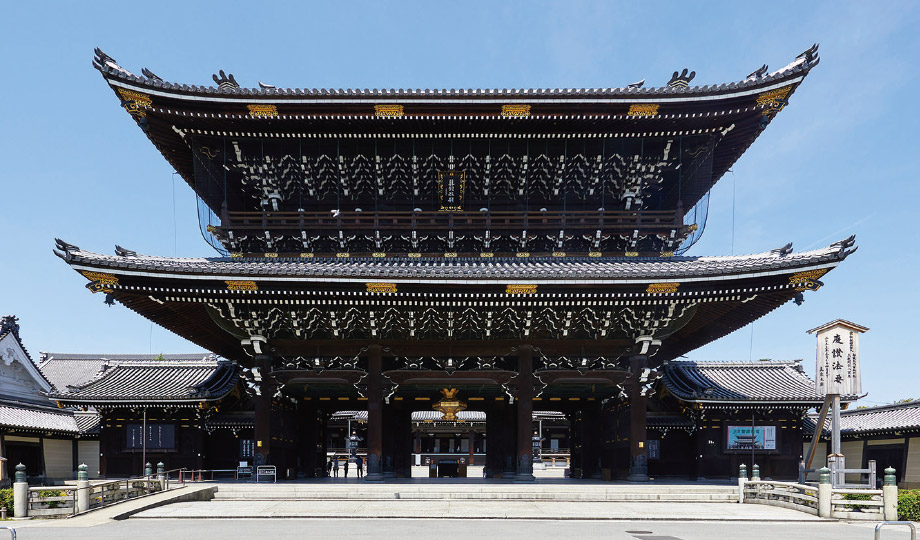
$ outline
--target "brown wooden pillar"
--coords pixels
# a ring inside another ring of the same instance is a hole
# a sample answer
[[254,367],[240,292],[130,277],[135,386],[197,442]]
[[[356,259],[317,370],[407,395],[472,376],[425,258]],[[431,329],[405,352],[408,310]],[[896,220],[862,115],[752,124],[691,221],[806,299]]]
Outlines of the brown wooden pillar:
[[475,451],[475,438],[473,430],[471,426],[468,431],[468,452],[469,454],[468,465],[474,465],[474,461],[475,459],[474,455]]
[[271,364],[271,356],[260,354],[255,356],[255,364],[258,368],[261,379],[258,383],[260,393],[255,398],[255,417],[254,421],[255,451],[254,459],[256,465],[270,464],[271,438],[271,406],[276,387],[274,381],[270,378]]
[[582,427],[581,433],[582,469],[582,477],[588,479],[601,479],[600,460],[603,441],[600,408],[599,403],[594,403],[583,408],[581,417]]
[[533,348],[528,345],[520,346],[518,357],[518,373],[517,420],[517,466],[515,481],[533,481],[533,452],[532,448],[533,414]]
[[383,411],[384,403],[381,380],[382,376],[382,352],[380,346],[371,346],[368,352],[368,377],[367,394],[368,412],[367,435],[367,465],[365,481],[380,481],[384,479],[382,467],[383,447]]
[[642,372],[647,366],[647,357],[643,355],[635,355],[630,360],[632,374],[628,382],[630,405],[630,458],[629,473],[627,480],[637,482],[644,482],[649,480],[648,473],[646,448],[647,432],[646,426],[647,412],[647,399],[642,390],[640,379]]

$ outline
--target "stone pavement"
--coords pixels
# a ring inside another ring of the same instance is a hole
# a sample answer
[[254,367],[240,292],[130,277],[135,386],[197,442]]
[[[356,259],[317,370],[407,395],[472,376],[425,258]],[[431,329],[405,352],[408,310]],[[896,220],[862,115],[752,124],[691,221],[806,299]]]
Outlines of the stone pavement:
[[144,511],[134,515],[131,519],[178,518],[197,519],[283,518],[416,519],[433,518],[559,520],[656,520],[701,521],[706,520],[787,522],[826,521],[815,516],[793,510],[762,505],[741,505],[736,503],[626,502],[594,502],[502,500],[487,501],[475,500],[310,500],[216,500],[208,502],[176,503]]
[[[164,540],[198,540],[216,538],[223,540],[248,540],[254,538],[277,540],[297,539],[404,540],[419,538],[436,538],[440,540],[498,539],[505,540],[533,540],[537,538],[631,540],[873,540],[873,526],[868,524],[851,524],[825,521],[807,522],[689,522],[566,520],[525,520],[377,519],[373,520],[297,519],[222,520],[218,519],[130,519],[109,522],[93,527],[51,528],[41,527],[18,529],[18,540],[34,540],[52,538],[56,540]],[[906,529],[885,529],[882,540],[906,540],[910,537]]]

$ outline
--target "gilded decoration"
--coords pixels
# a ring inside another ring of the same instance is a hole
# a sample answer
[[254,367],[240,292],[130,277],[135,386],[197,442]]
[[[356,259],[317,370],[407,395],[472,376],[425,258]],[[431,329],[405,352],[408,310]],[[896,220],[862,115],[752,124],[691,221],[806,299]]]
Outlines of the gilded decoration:
[[518,252],[517,254],[516,252],[516,257],[521,258],[528,258],[530,257],[530,253],[528,252]]
[[384,258],[386,257],[386,253],[382,252],[375,252],[371,255],[375,258]]
[[133,116],[137,118],[142,118],[146,117],[146,109],[152,107],[152,100],[149,95],[134,91],[122,88],[118,88],[117,90],[121,98],[123,108]]
[[554,257],[565,257],[566,255],[566,253],[565,252],[557,251],[558,252],[553,252],[552,255]]
[[514,105],[508,104],[502,106],[501,116],[514,118],[527,117],[531,116],[531,105]]
[[259,289],[255,281],[247,280],[226,280],[227,290],[234,291],[255,291]]
[[99,272],[85,271],[81,271],[81,274],[91,281],[86,287],[93,293],[100,292],[111,293],[113,290],[112,285],[118,285],[119,281],[119,278],[112,274]]
[[464,197],[465,181],[465,173],[462,171],[442,171],[438,173],[438,185],[440,206],[439,211],[462,211],[462,202]]
[[340,252],[335,254],[336,258],[350,258],[350,253],[346,252]]
[[443,256],[446,258],[455,258],[459,255],[455,252],[445,252]]
[[506,286],[506,294],[535,294],[537,291],[537,285],[533,284],[528,284],[518,285],[510,284]]
[[409,258],[419,258],[421,257],[421,253],[413,252],[407,254]]
[[639,253],[634,251],[629,251],[624,254],[627,257],[638,257]]
[[807,290],[812,291],[818,290],[824,284],[819,279],[830,271],[826,269],[820,269],[798,272],[789,277],[789,281],[791,285],[795,285],[795,292],[802,292]]
[[268,258],[278,258],[279,254],[276,252],[267,252],[263,254],[263,257]]
[[630,116],[657,116],[659,113],[659,104],[634,104],[630,106],[627,115]]
[[247,107],[249,116],[256,117],[278,117],[279,115],[276,105],[255,104],[247,105]]
[[300,258],[313,258],[315,254],[311,253],[300,253]]
[[785,87],[769,91],[759,94],[756,100],[757,104],[764,108],[763,117],[771,118],[774,116],[788,104],[788,97],[792,89],[791,85]]
[[467,408],[467,404],[458,398],[459,389],[453,388],[444,388],[440,390],[443,397],[432,406],[433,409],[443,413],[443,421],[457,422],[457,414]]
[[234,252],[230,253],[230,255],[231,258],[242,258],[243,256],[243,254],[239,252]]
[[392,283],[387,283],[367,282],[366,285],[367,292],[372,293],[397,293],[397,288],[396,284]]
[[383,118],[398,118],[404,116],[404,105],[375,105],[375,116]]
[[491,258],[493,257],[493,253],[489,252],[484,252],[480,253],[480,255],[481,258]]
[[672,293],[676,292],[679,286],[679,283],[673,282],[671,283],[653,283],[648,286],[646,292],[651,294]]
[[664,251],[660,253],[661,258],[662,257],[672,257],[674,256],[674,252],[672,251]]
[[602,256],[602,252],[589,252],[588,255],[590,257],[600,257]]

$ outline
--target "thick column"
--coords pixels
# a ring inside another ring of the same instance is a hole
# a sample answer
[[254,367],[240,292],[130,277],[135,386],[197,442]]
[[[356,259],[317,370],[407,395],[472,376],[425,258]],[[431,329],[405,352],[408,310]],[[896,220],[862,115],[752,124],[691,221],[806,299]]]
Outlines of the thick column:
[[503,435],[502,430],[506,428],[503,424],[504,416],[504,409],[506,406],[502,403],[486,410],[486,478],[493,478],[500,475],[504,470],[504,457],[502,452],[503,444]]
[[602,432],[600,408],[599,404],[594,404],[586,407],[582,411],[582,425],[581,436],[582,464],[583,478],[598,479],[601,477],[599,462],[601,454],[602,438]]
[[382,467],[383,447],[383,408],[384,404],[381,381],[382,373],[382,353],[380,347],[372,346],[368,352],[368,376],[367,395],[368,401],[367,446],[368,450],[367,459],[367,466],[365,480],[370,481],[380,481],[384,479]]
[[523,346],[519,349],[518,360],[519,380],[517,402],[517,467],[515,481],[533,481],[532,427],[533,423],[533,365],[532,361],[533,349],[529,346]]
[[474,465],[474,461],[475,445],[475,438],[472,426],[468,431],[468,465]]
[[394,473],[397,478],[410,478],[412,475],[411,469],[412,465],[412,448],[414,444],[414,434],[412,433],[411,410],[407,407],[398,407],[393,412],[395,417],[394,428],[392,435],[395,439],[393,460],[393,467]]
[[646,448],[647,432],[646,426],[647,412],[647,398],[642,392],[642,385],[640,381],[641,371],[647,367],[647,357],[643,355],[638,355],[631,358],[631,370],[632,374],[629,380],[630,418],[630,463],[628,481],[644,482],[649,480],[648,473]]
[[270,464],[271,436],[271,405],[276,386],[274,382],[270,377],[271,367],[271,356],[259,354],[255,356],[255,364],[258,368],[261,380],[257,383],[261,394],[255,397],[255,417],[254,421],[255,451],[254,459],[256,465]]

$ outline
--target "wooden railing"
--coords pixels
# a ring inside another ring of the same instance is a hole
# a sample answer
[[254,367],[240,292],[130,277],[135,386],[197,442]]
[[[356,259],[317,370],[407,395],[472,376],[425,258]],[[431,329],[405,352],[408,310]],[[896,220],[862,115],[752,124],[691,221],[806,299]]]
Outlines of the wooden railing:
[[301,231],[332,232],[340,230],[421,231],[492,231],[496,233],[510,231],[610,230],[629,231],[637,229],[650,232],[668,232],[682,227],[682,217],[678,211],[566,211],[524,212],[504,211],[482,212],[441,212],[433,211],[415,212],[409,211],[351,212],[278,212],[265,211],[261,212],[228,212],[224,214],[221,230],[246,231]]

